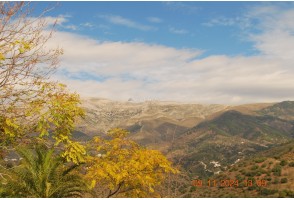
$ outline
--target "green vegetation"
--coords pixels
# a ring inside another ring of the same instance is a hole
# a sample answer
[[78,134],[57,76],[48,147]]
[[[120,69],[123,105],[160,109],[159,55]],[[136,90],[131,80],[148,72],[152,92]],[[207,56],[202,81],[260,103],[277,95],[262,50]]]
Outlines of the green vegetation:
[[18,152],[22,159],[21,164],[5,171],[7,174],[7,179],[4,183],[0,196],[3,197],[19,197],[42,198],[51,198],[74,197],[83,197],[83,194],[87,192],[87,186],[81,175],[74,170],[79,166],[77,165],[65,166],[62,158],[52,154],[54,153],[54,149],[49,149],[44,145],[37,145],[34,149],[23,148],[19,149]]
[[[61,49],[46,49],[46,43],[52,37],[42,34],[49,29],[40,21],[29,16],[30,4],[22,2],[5,2],[0,4],[1,18],[0,40],[2,41],[0,51],[0,164],[0,197],[37,197],[41,198],[88,197],[222,197],[256,197],[256,195],[266,196],[293,197],[292,185],[294,161],[289,159],[293,153],[293,120],[293,102],[282,102],[262,111],[263,115],[251,115],[231,110],[221,113],[216,117],[210,116],[190,130],[193,125],[181,126],[174,122],[155,123],[157,118],[153,120],[155,129],[148,132],[156,132],[167,145],[166,152],[181,168],[181,174],[161,152],[143,147],[129,138],[129,132],[121,128],[110,129],[105,138],[96,137],[92,138],[81,131],[75,130],[75,124],[86,115],[78,94],[69,92],[64,84],[48,81],[57,66],[59,56],[63,53]],[[230,188],[218,185],[213,188],[191,186],[191,181],[194,177],[219,180],[239,180],[240,184]],[[127,128],[134,134],[139,134],[147,122],[138,123]],[[264,180],[268,181],[268,189],[257,184]],[[158,138],[145,138],[141,141],[158,140]],[[87,136],[87,140],[80,139]]]
[[294,102],[292,101],[283,101],[285,102],[278,103],[274,105],[267,108],[263,109],[260,111],[259,112],[260,114],[273,116],[278,117],[282,119],[293,120],[294,118]]
[[[243,197],[291,197],[294,191],[292,186],[290,184],[294,179],[292,169],[289,165],[290,162],[288,160],[289,156],[293,155],[293,141],[286,144],[281,145],[277,147],[259,153],[238,163],[238,171],[231,170],[235,167],[231,166],[225,171],[219,175],[210,177],[210,179],[220,180],[227,179],[236,180],[240,181],[237,187],[232,187],[228,188],[224,187],[220,187],[216,190],[210,195],[207,197],[223,197],[228,196]],[[196,188],[195,192],[201,193],[210,192],[208,189]],[[275,154],[279,154],[280,156],[279,160],[273,160],[272,156]],[[200,197],[200,194],[196,194],[191,197]],[[269,163],[273,163],[270,167]]]
[[259,168],[259,166],[257,165],[255,165],[251,167],[251,170],[255,170]]
[[279,178],[275,178],[273,182],[273,184],[278,184],[279,182]]
[[288,179],[286,178],[282,178],[281,181],[281,183],[287,183],[288,181]]
[[279,165],[275,165],[272,169],[273,174],[276,176],[281,176],[282,167]]
[[289,163],[285,160],[282,160],[280,163],[281,166],[284,166],[288,164]]
[[267,159],[264,157],[260,158],[258,158],[254,160],[256,163],[261,163],[265,161]]
[[278,192],[277,190],[267,189],[268,188],[264,188],[260,190],[260,194],[263,195],[267,196],[270,195],[274,194]]
[[[1,43],[0,54],[0,151],[0,197],[32,197],[46,198],[53,197],[57,198],[64,197],[110,197],[119,195],[121,197],[132,197],[159,196],[153,189],[166,178],[167,174],[178,172],[166,158],[159,151],[146,149],[126,137],[128,131],[121,129],[111,129],[107,135],[112,139],[106,140],[95,138],[86,142],[77,141],[73,138],[73,134],[77,120],[85,116],[84,109],[80,106],[81,102],[78,94],[69,92],[64,84],[49,81],[50,76],[57,66],[59,56],[63,53],[60,49],[47,49],[47,41],[51,38],[51,34],[46,34],[49,29],[44,22],[43,15],[46,11],[38,17],[30,16],[31,10],[30,3],[22,2],[4,2],[0,4],[1,17],[0,39]],[[8,162],[11,153],[13,162]],[[102,191],[99,195],[96,190]],[[22,160],[16,160],[17,156]]]

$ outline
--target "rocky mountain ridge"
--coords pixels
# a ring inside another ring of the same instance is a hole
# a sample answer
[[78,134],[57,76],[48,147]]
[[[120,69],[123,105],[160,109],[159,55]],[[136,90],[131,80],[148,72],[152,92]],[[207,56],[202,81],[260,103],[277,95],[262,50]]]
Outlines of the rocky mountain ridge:
[[294,102],[267,103],[251,104],[234,106],[224,105],[219,105],[183,104],[185,103],[152,101],[140,102],[123,102],[91,98],[89,99],[84,99],[82,105],[86,112],[86,117],[79,122],[74,136],[79,140],[88,139],[96,135],[103,137],[109,128],[119,127],[127,129],[131,132],[130,137],[142,145],[148,148],[156,149],[161,151],[176,164],[180,165],[183,169],[193,176],[204,177],[208,177],[226,170],[226,167],[245,159],[249,156],[269,149],[292,140],[294,136],[294,127],[293,114]]

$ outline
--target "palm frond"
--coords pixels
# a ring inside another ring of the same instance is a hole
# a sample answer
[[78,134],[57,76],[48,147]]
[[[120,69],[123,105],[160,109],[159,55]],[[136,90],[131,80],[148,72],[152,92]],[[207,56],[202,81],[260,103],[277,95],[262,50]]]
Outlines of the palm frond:
[[34,149],[24,148],[19,148],[18,151],[19,155],[23,158],[21,164],[11,169],[9,173],[13,175],[0,191],[0,197],[35,197],[44,198],[53,197],[57,198],[66,197],[82,197],[87,190],[87,186],[81,176],[74,170],[79,167],[74,165],[67,167],[57,155],[54,155],[54,149],[49,149],[43,145],[37,145]]

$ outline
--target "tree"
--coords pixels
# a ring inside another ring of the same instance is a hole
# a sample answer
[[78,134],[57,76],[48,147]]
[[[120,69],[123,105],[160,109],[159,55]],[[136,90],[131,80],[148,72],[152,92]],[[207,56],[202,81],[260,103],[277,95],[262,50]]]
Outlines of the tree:
[[[71,133],[74,129],[76,118],[84,115],[83,109],[79,106],[80,102],[79,95],[66,91],[65,86],[61,84],[56,85],[48,82],[42,89],[43,92],[41,98],[33,99],[21,108],[24,113],[23,117],[7,116],[0,116],[0,126],[2,130],[0,130],[1,138],[1,144],[2,149],[20,144],[24,142],[33,142],[33,138],[47,138],[47,140],[51,146],[60,147],[64,150],[62,154],[68,161],[72,161],[75,163],[83,162],[83,157],[86,152],[83,146],[79,143],[72,140]],[[54,143],[50,141],[51,136],[55,141]]]
[[0,191],[0,196],[5,197],[29,197],[48,198],[53,197],[57,198],[64,197],[83,197],[83,194],[87,192],[87,187],[81,176],[74,170],[79,166],[77,165],[65,166],[63,161],[60,157],[53,155],[54,151],[53,149],[49,149],[44,145],[37,144],[33,149],[24,148],[20,148],[18,152],[22,159],[21,164],[5,171],[6,175],[6,179],[2,179],[2,191]]
[[1,155],[6,148],[13,147],[25,141],[29,142],[31,138],[40,137],[53,137],[55,141],[54,145],[62,146],[64,150],[63,155],[67,160],[77,163],[82,161],[85,150],[82,145],[76,142],[72,141],[71,134],[77,117],[83,116],[83,110],[79,107],[80,101],[78,94],[68,92],[64,85],[50,81],[49,78],[56,68],[58,63],[58,59],[62,52],[61,48],[51,49],[46,48],[46,44],[52,35],[54,27],[49,28],[43,15],[49,10],[46,10],[37,17],[31,17],[31,3],[27,2],[0,2],[0,109],[0,151]]
[[43,17],[48,10],[46,10],[37,17],[31,17],[31,2],[0,2],[0,75],[0,111],[5,111],[10,104],[20,106],[28,102],[32,98],[36,97],[39,93],[41,84],[54,72],[58,63],[58,57],[62,54],[62,50],[58,48],[54,49],[48,49],[45,45],[52,35],[52,30],[47,31],[46,28],[48,27],[46,21]]
[[100,190],[100,195],[104,197],[120,196],[131,197],[145,197],[152,194],[156,196],[154,193],[154,188],[164,180],[165,174],[172,173],[177,173],[177,170],[172,167],[170,162],[158,151],[145,149],[126,137],[128,135],[128,131],[117,128],[109,131],[108,136],[112,139],[106,140],[96,137],[91,145],[96,147],[95,152],[96,156],[87,157],[87,163],[88,167],[86,176],[88,180],[92,181],[92,187],[96,186],[96,190]]

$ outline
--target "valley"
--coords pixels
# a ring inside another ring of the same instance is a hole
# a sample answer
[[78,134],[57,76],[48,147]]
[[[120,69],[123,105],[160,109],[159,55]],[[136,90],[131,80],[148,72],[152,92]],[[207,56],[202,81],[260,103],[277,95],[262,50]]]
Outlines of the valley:
[[[278,161],[271,161],[270,156],[275,156],[270,153],[264,153],[284,145],[293,146],[294,130],[294,102],[288,101],[276,103],[252,104],[234,106],[224,105],[212,105],[186,104],[174,102],[168,102],[150,101],[137,103],[135,102],[121,102],[104,99],[84,99],[82,105],[86,112],[85,118],[78,123],[74,137],[80,140],[88,140],[96,135],[104,137],[106,132],[111,128],[118,127],[126,129],[130,131],[130,138],[147,148],[159,150],[164,153],[167,157],[187,175],[186,181],[197,179],[206,179],[216,176],[226,176],[228,177],[240,175],[229,173],[234,169],[238,171],[242,170],[240,166],[249,165],[249,160],[257,154],[263,154],[268,162],[278,163]],[[293,176],[291,169],[285,169]],[[294,190],[293,183],[290,188]],[[202,195],[200,191],[196,196]],[[192,191],[190,195],[195,196]]]

